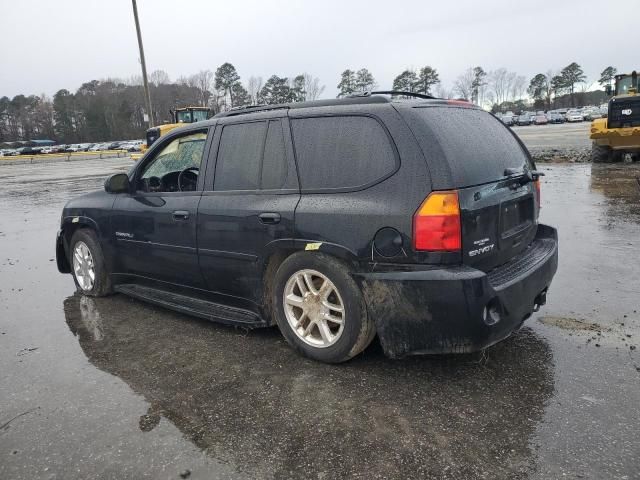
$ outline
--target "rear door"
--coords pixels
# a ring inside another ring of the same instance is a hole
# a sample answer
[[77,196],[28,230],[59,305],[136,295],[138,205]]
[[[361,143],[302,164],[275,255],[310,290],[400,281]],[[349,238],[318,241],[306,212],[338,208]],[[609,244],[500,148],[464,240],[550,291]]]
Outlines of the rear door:
[[525,249],[535,237],[538,217],[537,194],[530,172],[536,169],[525,148],[513,133],[492,115],[479,109],[459,106],[436,105],[407,109],[404,112],[425,153],[431,173],[434,190],[457,190],[460,202],[462,231],[462,262],[486,271],[505,262]]
[[209,165],[215,165],[215,170],[207,172],[204,192],[198,209],[198,252],[201,270],[208,289],[217,293],[236,298],[241,302],[248,302],[260,305],[262,297],[262,279],[265,260],[274,250],[291,245],[294,231],[294,212],[300,196],[287,119],[282,117],[249,121],[232,117],[221,120],[216,129]]

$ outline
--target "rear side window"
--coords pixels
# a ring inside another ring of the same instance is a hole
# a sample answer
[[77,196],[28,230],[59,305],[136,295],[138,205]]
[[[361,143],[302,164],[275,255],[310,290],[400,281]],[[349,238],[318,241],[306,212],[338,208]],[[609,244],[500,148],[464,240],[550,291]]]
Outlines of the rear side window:
[[385,130],[374,118],[362,116],[334,116],[297,119],[291,121],[302,190],[338,189],[351,189],[365,186],[386,177],[397,169],[397,160],[395,151]]
[[223,127],[217,160],[214,187],[215,191],[244,190],[276,190],[294,186],[289,171],[284,141],[283,130],[280,119],[268,121],[227,125]]
[[228,125],[223,128],[216,166],[214,190],[257,190],[259,185],[262,152],[267,125],[266,121],[252,123]]
[[[505,169],[510,168],[522,169],[526,166],[531,166],[527,155],[512,133],[498,120],[488,113],[478,109],[447,107],[426,107],[410,109],[419,119],[419,125],[411,124],[412,128],[418,128],[417,136],[420,141],[429,143],[434,142],[439,146],[445,158],[454,183],[451,187],[458,188],[492,182],[503,178]],[[423,145],[425,152],[432,151],[432,145]],[[438,160],[426,158],[431,162]]]
[[278,189],[283,188],[288,175],[282,126],[280,121],[270,121],[268,127],[264,150],[261,177],[261,189],[265,190]]

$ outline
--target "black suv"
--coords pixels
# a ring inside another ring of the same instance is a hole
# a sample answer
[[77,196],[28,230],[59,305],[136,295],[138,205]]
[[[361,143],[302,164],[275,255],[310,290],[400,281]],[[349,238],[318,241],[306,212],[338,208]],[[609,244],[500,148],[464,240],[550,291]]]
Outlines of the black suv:
[[342,362],[362,352],[377,334],[387,356],[395,358],[414,353],[471,352],[505,339],[542,305],[557,267],[557,234],[554,228],[537,223],[540,198],[539,175],[524,145],[497,118],[465,102],[434,99],[402,100],[384,95],[370,94],[351,98],[239,109],[175,130],[159,139],[129,173],[110,176],[104,190],[79,197],[65,205],[57,241],[58,270],[72,274],[81,293],[98,296],[119,292],[192,315],[242,327],[265,327],[277,324],[287,341],[302,354],[326,362]]

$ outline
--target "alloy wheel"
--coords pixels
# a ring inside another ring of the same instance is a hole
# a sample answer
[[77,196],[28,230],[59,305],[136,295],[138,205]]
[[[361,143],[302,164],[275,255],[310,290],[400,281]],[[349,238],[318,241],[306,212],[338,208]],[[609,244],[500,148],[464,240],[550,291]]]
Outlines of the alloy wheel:
[[336,286],[328,277],[315,270],[305,269],[294,273],[285,284],[283,299],[285,315],[290,326],[297,336],[307,344],[317,348],[326,348],[336,343],[343,333],[345,320],[345,310],[344,303]]
[[83,241],[78,241],[75,245],[73,255],[73,264],[75,277],[80,287],[83,291],[90,291],[93,287],[95,279],[95,267],[93,258],[89,248]]

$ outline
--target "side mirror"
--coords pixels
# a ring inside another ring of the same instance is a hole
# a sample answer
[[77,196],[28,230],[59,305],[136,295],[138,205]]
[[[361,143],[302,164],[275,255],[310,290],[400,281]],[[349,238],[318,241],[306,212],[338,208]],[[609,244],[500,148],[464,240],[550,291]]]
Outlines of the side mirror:
[[605,93],[608,95],[606,96],[611,96],[612,94],[612,89],[611,85],[606,85],[605,88]]
[[118,173],[110,176],[105,180],[104,188],[107,193],[124,193],[130,191],[130,185],[128,175],[124,173]]

